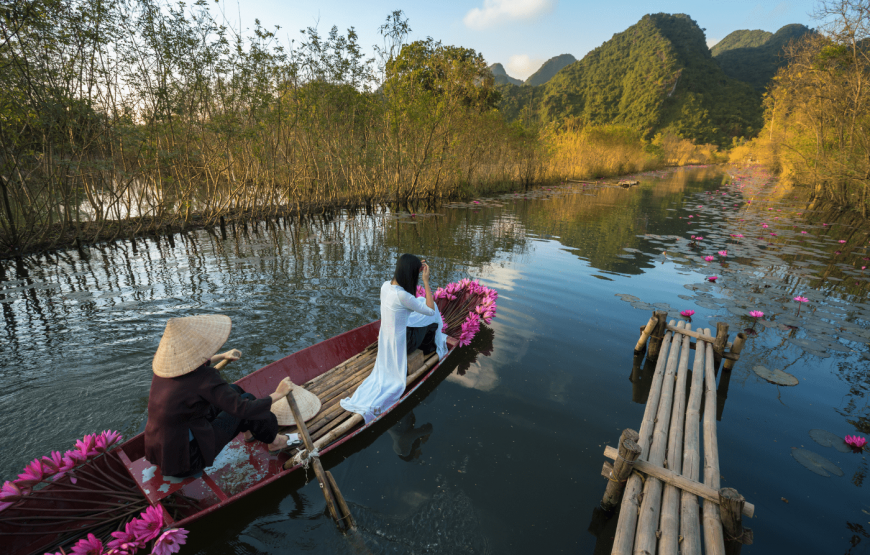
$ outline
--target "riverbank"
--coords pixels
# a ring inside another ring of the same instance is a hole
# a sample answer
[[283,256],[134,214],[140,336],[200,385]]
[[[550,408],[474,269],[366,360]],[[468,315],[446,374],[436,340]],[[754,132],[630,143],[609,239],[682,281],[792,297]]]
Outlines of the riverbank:
[[[23,250],[9,248],[10,241],[0,233],[0,259],[7,259],[68,249],[86,250],[93,245],[123,240],[152,237],[167,237],[171,243],[175,234],[202,229],[225,238],[229,234],[257,235],[274,227],[286,228],[292,220],[314,216],[330,218],[343,211],[371,214],[383,210],[405,210],[412,213],[432,209],[446,202],[465,201],[481,196],[528,190],[537,187],[547,187],[562,181],[554,179],[537,184],[523,185],[513,181],[496,183],[490,182],[474,187],[461,188],[458,194],[436,198],[426,195],[397,203],[386,197],[366,202],[352,200],[330,203],[309,203],[268,207],[254,210],[238,210],[210,216],[200,212],[191,212],[186,219],[146,216],[104,221],[55,224],[46,235],[46,239],[35,243]],[[597,166],[587,174],[582,172],[572,181],[611,180],[615,183],[621,180],[630,180],[646,173],[693,166],[688,163],[677,166],[664,166],[657,168],[641,167],[644,171],[625,174],[608,173]]]

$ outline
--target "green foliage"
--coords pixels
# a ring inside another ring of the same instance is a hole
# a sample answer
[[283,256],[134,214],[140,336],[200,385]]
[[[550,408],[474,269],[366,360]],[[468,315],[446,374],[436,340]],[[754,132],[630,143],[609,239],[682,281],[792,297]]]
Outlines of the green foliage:
[[696,141],[727,145],[736,136],[753,136],[762,125],[761,97],[748,86],[727,77],[712,59],[703,32],[691,18],[685,15],[654,14],[645,16],[636,24],[586,55],[583,59],[564,68],[544,85],[504,89],[500,108],[507,119],[541,123],[556,122],[569,125],[616,124],[637,128],[647,137],[665,129]]
[[735,79],[748,83],[760,92],[765,90],[778,69],[787,63],[783,53],[784,47],[792,41],[796,40],[809,33],[814,33],[811,29],[799,24],[790,24],[779,29],[775,34],[758,30],[742,30],[733,32],[713,47],[712,53],[725,74]]
[[573,55],[569,54],[563,54],[551,58],[546,62],[533,74],[524,82],[525,85],[530,86],[542,85],[551,79],[563,68],[577,61]]

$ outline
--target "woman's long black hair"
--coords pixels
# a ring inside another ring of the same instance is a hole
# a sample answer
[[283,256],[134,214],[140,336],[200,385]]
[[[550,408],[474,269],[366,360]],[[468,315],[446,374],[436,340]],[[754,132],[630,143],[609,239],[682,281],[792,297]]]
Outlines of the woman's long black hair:
[[416,297],[416,290],[422,266],[420,259],[416,255],[406,253],[400,256],[397,263],[394,275],[394,279],[396,283],[411,295]]

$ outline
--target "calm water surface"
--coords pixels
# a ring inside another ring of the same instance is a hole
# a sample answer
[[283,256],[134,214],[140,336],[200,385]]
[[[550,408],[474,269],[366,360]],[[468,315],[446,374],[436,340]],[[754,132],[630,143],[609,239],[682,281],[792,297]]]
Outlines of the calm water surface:
[[[621,429],[639,427],[651,373],[631,356],[639,329],[655,306],[677,317],[680,310],[695,309],[693,327],[714,327],[717,321],[729,322],[732,334],[752,325],[749,309],[766,312],[733,372],[719,383],[719,445],[723,486],[735,487],[756,505],[755,542],[744,553],[869,553],[870,503],[863,484],[867,471],[866,457],[813,441],[809,430],[822,429],[838,436],[870,433],[867,401],[870,329],[867,266],[868,230],[843,215],[835,218],[797,199],[760,171],[696,168],[640,176],[641,186],[626,190],[601,184],[561,186],[440,208],[437,213],[356,215],[269,227],[226,237],[203,231],[92,248],[87,255],[71,252],[0,262],[0,310],[3,314],[0,409],[0,476],[11,480],[31,458],[69,447],[83,434],[112,427],[129,437],[144,429],[152,357],[168,317],[224,312],[234,320],[229,346],[243,350],[244,357],[223,372],[231,381],[283,356],[379,317],[378,291],[402,251],[424,255],[430,262],[435,286],[464,277],[475,277],[500,291],[498,318],[467,348],[457,352],[407,406],[323,462],[332,469],[373,553],[589,553],[610,550],[610,526],[595,536],[587,530],[606,483],[600,475],[605,445],[616,445]],[[315,478],[298,475],[284,480],[191,527],[190,541],[181,553],[350,553],[329,519]],[[755,366],[781,369],[799,378],[796,387],[779,387],[756,376]],[[795,459],[795,447],[828,460],[834,469],[823,477]],[[702,260],[720,250],[728,250],[724,262]],[[798,318],[793,296],[809,297]],[[687,240],[691,234],[705,237],[695,248]]]

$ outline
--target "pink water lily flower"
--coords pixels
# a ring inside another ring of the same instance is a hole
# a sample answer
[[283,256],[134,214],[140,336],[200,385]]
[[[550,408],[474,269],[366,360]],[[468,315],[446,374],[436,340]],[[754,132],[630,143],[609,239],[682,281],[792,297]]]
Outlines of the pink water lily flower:
[[20,487],[25,488],[29,488],[38,483],[44,478],[45,472],[42,463],[39,459],[35,459],[25,467],[23,471],[14,482]]
[[81,454],[85,456],[86,458],[98,455],[99,453],[96,448],[96,434],[90,434],[79,440],[76,441],[76,446]]
[[706,278],[708,281],[715,282],[718,278],[718,276],[710,276]]
[[770,236],[774,236],[774,237],[778,235],[775,233],[770,233]]
[[71,555],[103,555],[103,545],[101,541],[96,538],[93,534],[88,534],[87,538],[83,538],[72,547]]
[[708,262],[711,262],[715,260],[715,257],[711,255],[709,255],[704,257],[704,260]]
[[717,252],[720,256],[725,257],[727,256],[727,250],[721,250]]
[[693,218],[693,215],[689,215],[688,218]]
[[696,236],[695,239],[697,241],[701,241],[705,239],[701,236]]
[[801,231],[801,234],[806,234],[809,232],[805,231]]
[[805,297],[800,296],[796,296],[793,300],[798,302],[805,303],[809,301],[809,299]]
[[762,228],[767,228],[770,227],[766,224],[762,224]]
[[690,310],[684,310],[679,313],[684,317],[689,318],[692,318],[690,317],[696,313],[694,312],[696,311],[688,309]]
[[846,243],[846,240],[840,240],[838,241],[841,245],[842,244]]
[[856,450],[861,450],[866,445],[867,441],[865,438],[858,436],[851,436],[847,435],[844,439],[845,443],[846,443]]
[[106,547],[110,550],[118,550],[118,552],[133,553],[140,548],[145,546],[145,542],[141,542],[136,539],[134,523],[139,519],[135,519],[127,523],[123,531],[112,532],[111,535],[114,539],[108,542]]
[[151,506],[144,511],[139,518],[133,521],[133,531],[137,541],[145,543],[151,541],[159,535],[163,525],[163,519],[162,508]]
[[750,316],[754,318],[760,318],[764,316],[764,312],[760,311],[750,311]]
[[152,555],[170,555],[179,552],[181,546],[185,544],[188,532],[184,529],[171,529],[164,532],[160,536],[156,542],[152,551]]
[[473,204],[480,204],[480,202],[478,201],[473,201]]

